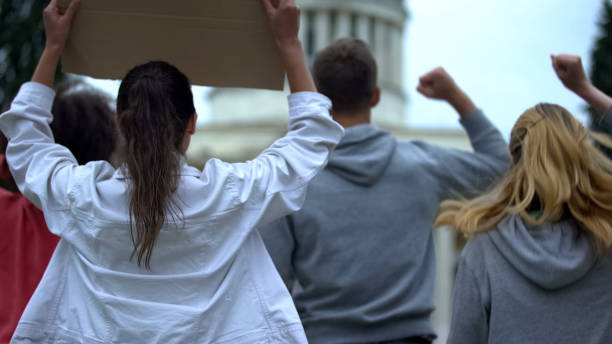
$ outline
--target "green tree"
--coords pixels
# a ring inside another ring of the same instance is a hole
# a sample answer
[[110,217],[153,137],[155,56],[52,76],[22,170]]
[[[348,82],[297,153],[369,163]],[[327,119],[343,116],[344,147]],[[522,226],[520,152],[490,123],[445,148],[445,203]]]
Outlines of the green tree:
[[[604,0],[602,14],[599,24],[599,36],[596,40],[592,54],[592,61],[590,74],[590,78],[593,84],[608,95],[612,95],[612,5],[609,0]],[[589,109],[591,120],[591,129],[595,131],[603,131],[599,123],[599,114],[593,108]],[[612,150],[602,148],[608,155],[612,157]]]
[[29,80],[36,66],[38,60],[44,48],[45,40],[42,18],[42,11],[50,0],[0,0],[0,110],[7,109],[22,83]]

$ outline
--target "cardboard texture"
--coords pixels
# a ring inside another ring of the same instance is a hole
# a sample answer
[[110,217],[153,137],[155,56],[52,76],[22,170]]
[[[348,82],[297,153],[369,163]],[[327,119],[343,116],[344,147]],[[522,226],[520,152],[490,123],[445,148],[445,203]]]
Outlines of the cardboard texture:
[[[258,0],[81,0],[80,8],[75,17],[71,34],[62,58],[63,71],[99,78],[121,79],[133,66],[155,60],[162,60],[173,64],[189,77],[191,84],[224,87],[239,87],[283,90],[284,74],[281,60],[266,20],[264,10]],[[60,8],[69,6],[70,0],[60,0]]]

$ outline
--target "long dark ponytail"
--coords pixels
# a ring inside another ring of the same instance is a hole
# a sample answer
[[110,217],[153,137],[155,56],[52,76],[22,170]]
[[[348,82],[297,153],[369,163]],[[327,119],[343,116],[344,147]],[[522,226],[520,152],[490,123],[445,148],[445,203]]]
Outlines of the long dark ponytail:
[[131,237],[134,247],[132,257],[137,256],[138,265],[144,264],[149,269],[153,247],[167,216],[177,219],[182,214],[173,197],[179,182],[183,144],[187,126],[191,117],[195,112],[190,84],[186,76],[173,66],[164,62],[150,62],[131,69],[122,81],[117,100],[117,112],[121,134],[124,140],[122,169],[127,178],[130,194],[129,208]]

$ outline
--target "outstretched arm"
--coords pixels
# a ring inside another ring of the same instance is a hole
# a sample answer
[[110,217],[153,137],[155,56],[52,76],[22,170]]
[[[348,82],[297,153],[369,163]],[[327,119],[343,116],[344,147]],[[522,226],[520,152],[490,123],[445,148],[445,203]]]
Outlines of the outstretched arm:
[[452,197],[460,195],[467,196],[475,195],[484,190],[507,170],[510,158],[507,145],[499,131],[474,104],[467,94],[457,85],[449,74],[443,68],[439,67],[424,75],[420,78],[417,90],[426,97],[431,99],[444,100],[454,107],[461,117],[460,121],[468,134],[474,153],[453,149],[447,149],[432,145],[423,144],[423,149],[432,157],[435,164],[432,173],[437,176],[441,187],[440,194],[442,198]]

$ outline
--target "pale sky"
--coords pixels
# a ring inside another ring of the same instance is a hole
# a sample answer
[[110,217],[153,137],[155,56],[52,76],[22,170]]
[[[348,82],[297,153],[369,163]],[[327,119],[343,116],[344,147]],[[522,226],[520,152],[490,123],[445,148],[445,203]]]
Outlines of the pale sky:
[[[407,123],[414,127],[459,128],[456,115],[450,107],[443,103],[427,100],[415,91],[419,76],[438,65],[444,67],[502,131],[507,138],[514,122],[524,110],[542,101],[563,105],[581,120],[587,119],[582,101],[568,91],[558,82],[550,65],[550,53],[568,52],[581,55],[587,69],[590,64],[590,52],[596,35],[602,0],[406,0],[411,17],[406,25],[404,48],[405,66],[405,84],[408,95]],[[208,107],[205,101],[206,88],[194,87],[194,96],[199,117],[204,122],[208,116]],[[115,96],[119,83],[114,81],[93,81]]]
[[556,103],[564,106],[580,119],[586,118],[582,101],[565,89],[557,80],[550,63],[550,54],[565,52],[581,55],[587,69],[590,64],[590,53],[595,38],[603,0],[413,0],[407,2],[411,17],[407,25],[405,48],[406,64],[405,78],[409,96],[408,123],[412,126],[438,127],[443,126],[458,128],[455,114],[449,106],[427,100],[414,90],[421,74],[437,66],[444,66],[458,83],[500,128],[507,138],[513,124],[524,110],[542,101]]

